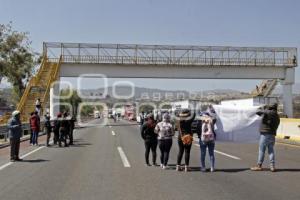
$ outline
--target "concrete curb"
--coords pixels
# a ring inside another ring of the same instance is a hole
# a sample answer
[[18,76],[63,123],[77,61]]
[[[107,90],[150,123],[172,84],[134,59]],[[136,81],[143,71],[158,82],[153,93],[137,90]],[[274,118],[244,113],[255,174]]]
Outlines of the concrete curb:
[[296,136],[298,137],[294,136],[288,136],[281,134],[277,134],[276,139],[276,141],[282,143],[287,144],[296,145],[300,146],[300,137]]
[[276,138],[276,142],[283,144],[293,145],[298,146],[300,147],[300,142],[298,140],[286,139]]

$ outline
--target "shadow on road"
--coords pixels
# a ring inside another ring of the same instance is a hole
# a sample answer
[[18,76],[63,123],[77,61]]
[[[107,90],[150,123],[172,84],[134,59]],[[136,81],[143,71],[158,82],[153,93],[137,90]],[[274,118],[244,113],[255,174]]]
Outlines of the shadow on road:
[[[250,170],[249,168],[231,168],[229,169],[215,169],[215,172],[219,172],[234,173]],[[192,172],[197,171],[201,171],[201,167],[190,167],[190,171]],[[168,170],[176,170],[176,164],[170,164],[167,166],[169,166]],[[206,171],[208,172],[209,170],[207,167]],[[183,167],[182,168],[183,170]]]
[[135,123],[137,124],[107,124],[104,126],[136,126],[140,124]]
[[92,143],[73,143],[75,144],[68,146],[71,147],[84,147],[92,145]]
[[292,168],[286,168],[288,169],[282,168],[284,169],[276,169],[277,172],[300,172],[300,169]]
[[51,160],[40,159],[28,160],[23,159],[25,160],[20,161],[22,162],[35,163],[47,162]]

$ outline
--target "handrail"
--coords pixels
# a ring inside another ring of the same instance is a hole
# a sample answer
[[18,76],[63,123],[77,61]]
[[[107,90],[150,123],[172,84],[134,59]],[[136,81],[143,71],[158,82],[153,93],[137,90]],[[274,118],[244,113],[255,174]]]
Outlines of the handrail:
[[85,63],[108,64],[123,64],[146,65],[179,65],[186,66],[184,65],[203,66],[253,66],[262,67],[267,66],[282,67],[280,66],[289,67],[294,67],[297,65],[293,59],[287,58],[284,59],[280,58],[273,59],[275,58],[217,58],[187,57],[174,57],[170,58],[162,57],[148,57],[140,56],[136,57],[128,56],[109,56],[87,55],[76,55],[78,56],[70,55],[63,55],[62,59],[62,63]]
[[40,66],[41,66],[37,74],[36,73],[37,81],[38,82],[39,82],[41,75],[42,72],[46,65],[48,59],[46,55],[44,53],[42,62]]
[[63,58],[61,55],[58,62],[59,63],[58,67],[56,69],[53,77],[56,79],[57,78],[60,66],[61,62],[62,64]]
[[270,95],[276,86],[277,84],[277,80],[273,80],[269,82],[269,85],[267,85],[267,89],[264,93],[264,97],[266,97]]
[[24,105],[25,102],[27,98],[31,88],[33,86],[36,84],[36,77],[32,77],[29,82],[25,89],[25,91],[24,91],[19,103],[17,107],[17,111],[18,109],[21,113],[22,112]]
[[52,83],[57,79],[58,72],[61,64],[62,58],[61,56],[60,58],[56,65],[55,70],[56,71],[51,71],[49,81],[48,79],[47,85],[44,96],[43,95],[42,106],[43,107],[47,106],[45,105],[46,99],[47,99],[49,95],[49,91]]
[[17,108],[20,112],[22,112],[24,105],[29,93],[32,86],[35,86],[38,81],[39,81],[41,72],[42,72],[42,68],[43,69],[47,59],[46,55],[44,55],[43,58],[42,62],[40,66],[41,66],[37,74],[31,78],[28,84],[25,89],[18,105]]

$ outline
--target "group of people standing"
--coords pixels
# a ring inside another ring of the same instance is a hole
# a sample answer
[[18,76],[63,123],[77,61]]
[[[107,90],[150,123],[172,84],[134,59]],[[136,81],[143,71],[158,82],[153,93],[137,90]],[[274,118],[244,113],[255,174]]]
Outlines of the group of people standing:
[[[48,112],[44,117],[43,126],[44,124],[44,132],[46,135],[46,146],[50,146],[50,141],[52,131],[53,133],[53,141],[54,145],[61,147],[63,142],[65,147],[70,146],[68,145],[73,145],[73,131],[75,127],[75,117],[70,117],[68,113],[64,112],[65,113],[58,113],[56,119],[50,121],[50,116]],[[22,124],[20,118],[20,112],[17,110],[12,113],[12,116],[8,123],[8,128],[9,130],[8,135],[10,139],[11,150],[10,159],[12,162],[17,161],[21,161],[19,154],[20,144],[20,140],[23,135],[23,131]],[[41,131],[41,122],[40,117],[37,111],[30,113],[29,123],[30,129],[30,136],[29,141],[30,145],[34,145],[38,146],[38,142],[39,134]],[[68,138],[69,142],[66,142]]]
[[[145,161],[147,166],[152,166],[149,162],[150,149],[152,153],[152,163],[154,166],[158,166],[156,162],[156,152],[157,146],[159,146],[160,152],[160,165],[163,169],[167,169],[169,156],[173,141],[173,137],[175,134],[175,129],[169,113],[165,113],[161,122],[155,122],[153,114],[148,114],[144,122],[141,127],[141,135],[145,144]],[[278,105],[275,104],[262,107],[255,113],[261,117],[259,149],[257,165],[250,168],[253,171],[259,171],[263,170],[262,166],[266,149],[268,149],[268,151],[270,162],[270,169],[272,172],[276,172],[275,165],[275,154],[274,149],[276,132],[280,122],[280,119],[277,110]],[[216,116],[212,106],[210,106],[207,111],[203,113],[200,120],[198,120],[196,133],[197,133],[199,139],[201,172],[207,172],[205,161],[207,149],[208,150],[210,163],[210,171],[215,172],[215,157],[214,153],[215,145],[215,141],[217,136],[215,130]],[[183,109],[179,114],[179,118],[177,121],[178,137],[177,141],[179,150],[177,156],[176,171],[190,171],[189,163],[190,161],[190,153],[193,141],[193,135],[195,131],[193,131],[191,126],[195,118],[196,114],[191,112],[189,109]],[[184,154],[185,165],[182,167],[181,162]]]
[[[171,121],[171,117],[169,113],[165,113],[162,118],[162,122],[155,122],[153,114],[148,114],[145,123],[141,127],[141,135],[144,140],[145,144],[145,160],[147,166],[151,166],[149,162],[149,158],[150,150],[152,151],[152,164],[156,166],[156,150],[158,145],[161,153],[160,156],[160,165],[163,169],[167,169],[168,167],[169,154],[172,146],[173,141],[173,137],[175,134],[175,129],[173,124]],[[190,161],[190,153],[193,141],[193,132],[191,126],[195,118],[195,113],[193,113],[188,109],[183,109],[179,114],[179,120],[177,121],[178,137],[178,141],[177,139],[179,149],[177,157],[177,161],[176,170],[180,171],[184,170],[185,172],[190,171],[189,163]],[[205,112],[203,115],[199,124],[197,124],[197,133],[198,135],[201,153],[201,170],[206,172],[205,162],[205,158],[207,149],[208,147],[211,162],[211,166],[210,170],[214,172],[214,143],[215,139],[214,124],[216,121],[214,116],[210,112]],[[182,159],[184,154],[185,165],[183,169],[181,163]]]
[[[73,132],[75,125],[75,121],[74,117],[69,117],[68,113],[66,112],[62,113],[58,113],[57,116],[57,117],[53,122],[53,126],[48,128],[47,133],[47,142],[48,144],[51,133],[51,128],[52,128],[54,135],[53,139],[54,145],[59,145],[59,147],[61,147],[63,142],[65,147],[70,146],[68,145],[73,145]],[[69,139],[69,143],[68,144],[67,139]]]

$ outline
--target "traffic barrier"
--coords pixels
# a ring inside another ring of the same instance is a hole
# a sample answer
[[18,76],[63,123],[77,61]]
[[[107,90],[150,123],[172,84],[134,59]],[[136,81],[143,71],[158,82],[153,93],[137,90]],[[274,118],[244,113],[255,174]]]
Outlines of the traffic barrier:
[[[8,127],[5,125],[1,125],[0,128],[0,139],[4,139],[5,143],[7,141],[8,135]],[[29,123],[24,123],[26,124],[22,124],[23,134],[25,136],[29,134],[30,126],[29,128]]]
[[280,124],[277,131],[277,136],[279,139],[283,139],[290,140],[297,142],[300,142],[300,119],[286,118],[281,118],[280,120]]

